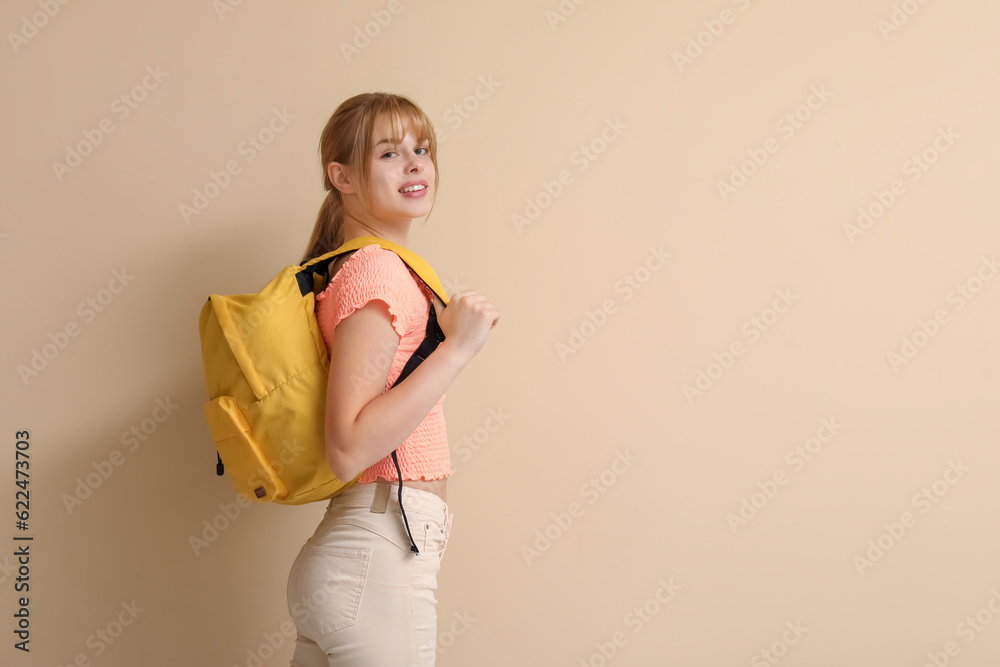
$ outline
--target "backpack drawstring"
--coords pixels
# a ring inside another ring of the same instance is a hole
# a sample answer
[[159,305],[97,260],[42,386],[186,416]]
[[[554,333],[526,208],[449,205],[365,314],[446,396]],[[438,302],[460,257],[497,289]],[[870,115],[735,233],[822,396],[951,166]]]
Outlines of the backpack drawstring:
[[[404,380],[438,345],[445,337],[438,323],[433,302],[429,302],[428,321],[425,338],[407,362],[396,381],[391,385],[394,387]],[[403,492],[402,475],[395,449],[391,455],[397,471],[398,487],[398,501],[408,536],[411,543],[411,551],[419,556],[419,551],[413,539],[406,516],[402,498]]]
[[419,551],[414,541],[411,533],[403,506],[402,493],[403,493],[402,476],[395,449],[392,453],[392,457],[397,471],[398,485],[398,499],[404,522],[411,544],[410,550],[419,556]]

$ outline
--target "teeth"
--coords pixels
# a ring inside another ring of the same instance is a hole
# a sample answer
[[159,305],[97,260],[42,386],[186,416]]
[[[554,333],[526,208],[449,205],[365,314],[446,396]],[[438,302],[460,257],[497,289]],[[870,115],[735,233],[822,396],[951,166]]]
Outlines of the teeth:
[[416,185],[414,186],[410,186],[401,190],[401,192],[411,192],[413,191],[425,189],[425,186],[421,185]]

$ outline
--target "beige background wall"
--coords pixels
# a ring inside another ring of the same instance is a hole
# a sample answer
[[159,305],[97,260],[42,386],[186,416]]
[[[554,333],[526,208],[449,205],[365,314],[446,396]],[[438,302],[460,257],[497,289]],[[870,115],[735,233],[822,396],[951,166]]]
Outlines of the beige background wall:
[[[446,415],[454,464],[448,499],[456,516],[439,588],[440,665],[924,665],[987,666],[1000,662],[998,384],[1000,380],[997,169],[1000,6],[987,0],[626,2],[246,2],[96,3],[22,0],[4,4],[3,207],[0,249],[5,310],[0,451],[0,603],[3,665],[286,665],[291,652],[284,583],[293,558],[322,515],[323,505],[238,507],[229,481],[214,476],[215,451],[201,412],[205,395],[196,318],[208,294],[255,291],[303,251],[323,194],[316,150],[321,128],[338,103],[360,91],[405,93],[424,107],[441,132],[439,201],[428,221],[414,223],[411,247],[431,262],[451,292],[472,287],[491,297],[503,315],[487,344],[447,392]],[[30,655],[14,650],[16,535],[30,535]],[[30,520],[27,532],[14,527],[15,432],[30,429]],[[196,217],[180,211],[231,160],[240,170]],[[244,142],[270,124],[275,110],[288,116],[269,144],[251,152]],[[76,168],[56,173],[70,146],[100,138]],[[80,483],[111,470],[82,502],[67,505]],[[379,24],[392,18],[349,58],[341,47]],[[40,373],[22,378],[36,350],[51,355]],[[190,542],[212,523],[225,528],[198,550]],[[121,439],[132,427],[146,428],[142,441]]]

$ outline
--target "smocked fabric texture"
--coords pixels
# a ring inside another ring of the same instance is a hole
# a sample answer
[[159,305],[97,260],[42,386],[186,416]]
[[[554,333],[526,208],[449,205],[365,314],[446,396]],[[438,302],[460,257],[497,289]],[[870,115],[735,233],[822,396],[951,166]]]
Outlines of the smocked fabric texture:
[[[432,292],[397,254],[375,243],[355,250],[333,277],[326,289],[316,296],[316,316],[324,340],[330,349],[337,324],[372,300],[381,301],[387,308],[399,341],[383,392],[390,389],[409,359],[425,337]],[[404,480],[430,480],[446,478],[452,474],[442,403],[447,394],[442,395],[428,414],[407,439],[397,447],[396,453]],[[390,454],[364,471],[357,483],[371,483],[381,479],[397,481],[398,476]]]

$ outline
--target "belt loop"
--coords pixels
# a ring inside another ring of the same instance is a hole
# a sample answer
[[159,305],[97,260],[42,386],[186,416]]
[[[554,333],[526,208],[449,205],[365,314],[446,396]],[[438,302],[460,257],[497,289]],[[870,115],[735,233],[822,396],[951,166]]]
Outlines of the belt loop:
[[391,488],[389,484],[377,482],[374,496],[371,508],[371,512],[376,513],[385,513]]

